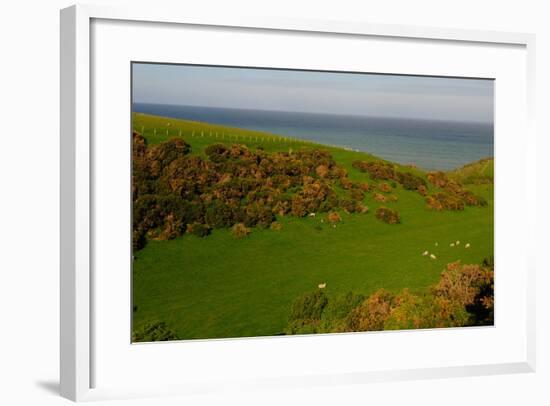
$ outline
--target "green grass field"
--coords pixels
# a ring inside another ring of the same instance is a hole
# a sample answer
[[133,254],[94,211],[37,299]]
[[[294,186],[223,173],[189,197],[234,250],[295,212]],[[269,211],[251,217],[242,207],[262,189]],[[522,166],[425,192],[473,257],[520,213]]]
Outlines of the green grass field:
[[[149,241],[145,248],[135,253],[133,276],[134,327],[138,328],[147,322],[164,321],[183,338],[205,338],[273,335],[282,333],[286,325],[290,307],[294,299],[305,292],[315,290],[319,283],[327,283],[326,294],[352,292],[369,294],[382,287],[396,293],[406,287],[415,292],[421,292],[436,282],[447,263],[458,260],[464,263],[478,263],[493,252],[493,183],[469,184],[468,188],[488,201],[488,208],[469,207],[459,212],[427,210],[424,198],[417,193],[403,190],[399,184],[395,190],[399,201],[384,204],[399,211],[403,223],[390,226],[375,219],[373,211],[382,204],[375,202],[369,194],[364,202],[371,210],[366,214],[342,214],[342,221],[334,228],[325,221],[326,215],[305,218],[287,217],[277,218],[283,225],[282,230],[256,229],[245,239],[235,239],[227,229],[216,229],[209,237],[201,238],[187,234],[170,241]],[[206,146],[216,142],[228,144],[239,143],[253,148],[260,147],[267,151],[295,151],[320,145],[270,134],[134,113],[133,120],[134,130],[142,133],[151,145],[181,135],[192,147],[193,153],[203,154]],[[370,155],[334,147],[323,147],[332,153],[335,160],[347,169],[352,180],[370,181],[368,174],[352,168],[352,161],[379,159]],[[437,256],[435,260],[421,254],[427,250]],[[450,242],[461,241],[459,246],[450,247]],[[423,171],[412,169],[419,174]]]

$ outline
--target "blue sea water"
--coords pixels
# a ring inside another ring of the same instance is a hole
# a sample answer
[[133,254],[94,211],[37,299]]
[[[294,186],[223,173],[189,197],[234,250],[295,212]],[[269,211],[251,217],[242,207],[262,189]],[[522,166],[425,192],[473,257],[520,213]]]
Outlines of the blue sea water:
[[172,105],[134,103],[132,111],[143,113],[204,122],[268,132],[368,152],[385,159],[403,164],[413,164],[424,169],[450,170],[485,157],[492,157],[494,152],[493,123],[483,123],[410,119],[355,116],[293,112],[253,110]]

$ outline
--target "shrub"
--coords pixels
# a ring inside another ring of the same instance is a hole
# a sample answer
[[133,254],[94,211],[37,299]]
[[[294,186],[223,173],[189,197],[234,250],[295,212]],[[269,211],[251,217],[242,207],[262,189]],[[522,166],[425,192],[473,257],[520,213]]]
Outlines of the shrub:
[[352,188],[353,186],[353,182],[346,177],[341,177],[339,180],[342,188],[348,190]]
[[364,182],[359,184],[359,187],[362,191],[367,192],[370,190],[370,185],[368,183]]
[[246,227],[243,223],[237,223],[232,227],[231,231],[233,236],[240,239],[245,237],[249,235],[251,231],[250,228]]
[[132,336],[132,342],[147,342],[162,341],[177,340],[178,338],[177,334],[167,326],[165,322],[150,322],[137,329],[133,331]]
[[400,218],[399,214],[396,210],[384,207],[381,207],[376,210],[375,216],[380,220],[388,224],[396,224],[400,223]]
[[228,159],[229,155],[229,149],[225,145],[217,143],[218,144],[212,144],[206,147],[204,151],[207,156],[212,162],[219,163],[224,161]]
[[349,200],[345,199],[340,201],[340,207],[347,213],[353,213],[357,211],[357,202],[353,200]]
[[393,298],[390,293],[383,289],[380,289],[371,295],[358,306],[351,311],[347,317],[346,322],[347,329],[354,331],[366,331],[383,330],[385,321],[390,315],[392,308],[392,302]]
[[276,221],[273,221],[270,226],[270,229],[277,231],[280,231],[282,228],[282,224]]
[[133,237],[132,242],[133,251],[137,251],[143,248],[144,247],[146,242],[145,238],[145,234],[142,229],[136,229],[134,228],[132,236]]
[[327,218],[329,222],[333,224],[337,223],[341,221],[341,217],[339,213],[337,212],[330,212]]
[[355,188],[351,190],[350,195],[353,200],[359,201],[363,201],[365,196],[365,194],[361,189]]
[[211,233],[211,229],[208,225],[199,223],[193,223],[187,225],[186,232],[193,235],[200,237],[204,237],[210,234]]
[[384,195],[378,193],[374,193],[373,197],[375,201],[382,202],[386,202],[387,199],[386,198]]
[[328,177],[330,172],[328,166],[326,165],[320,165],[316,167],[315,171],[317,175],[321,178],[325,178]]
[[328,299],[325,293],[318,289],[317,291],[306,293],[294,301],[291,307],[287,329],[287,333],[291,334],[295,334],[299,332],[304,333],[312,333],[316,331],[315,327],[320,321],[324,310],[328,303]]
[[422,185],[420,185],[417,189],[418,193],[423,196],[426,196],[428,191],[426,186]]
[[205,219],[206,223],[215,228],[230,227],[233,223],[233,213],[232,209],[223,202],[218,200],[213,200],[206,208],[205,215]]
[[352,164],[353,167],[363,172],[368,172],[371,178],[376,180],[378,179],[382,180],[395,179],[395,170],[393,165],[386,163],[382,162],[378,162],[354,161]]
[[439,192],[425,198],[428,208],[439,211],[444,210],[464,210],[464,205],[463,201],[459,198],[453,195],[447,193]]
[[422,178],[418,176],[411,173],[405,172],[396,172],[398,182],[402,185],[404,189],[409,190],[418,190],[420,186],[426,187],[426,181]]
[[265,228],[269,227],[271,223],[275,220],[275,217],[270,206],[267,205],[260,201],[255,201],[248,204],[245,209],[246,216],[244,222],[246,226],[253,226],[255,225],[259,227]]
[[467,325],[469,316],[465,308],[457,302],[429,294],[420,296],[411,294],[408,289],[404,289],[402,293],[395,298],[395,306],[384,324],[384,329],[391,330],[398,329],[459,327]]
[[392,187],[387,183],[384,182],[379,185],[380,192],[381,191],[385,193],[388,193],[392,191]]
[[479,207],[487,206],[487,202],[483,197],[479,196],[476,195],[469,191],[465,190],[464,190],[461,196],[466,205],[471,206],[481,206]]
[[436,172],[431,172],[427,174],[428,181],[436,186],[436,187],[443,188],[447,185],[448,179],[444,172],[438,171]]

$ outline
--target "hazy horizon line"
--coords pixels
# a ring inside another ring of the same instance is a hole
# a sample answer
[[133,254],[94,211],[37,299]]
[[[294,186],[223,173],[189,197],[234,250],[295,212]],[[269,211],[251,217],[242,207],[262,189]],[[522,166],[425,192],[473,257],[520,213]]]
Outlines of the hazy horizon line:
[[[366,115],[347,113],[332,113],[322,112],[302,111],[292,110],[270,109],[265,109],[246,107],[209,106],[205,105],[183,104],[164,103],[145,101],[132,101],[131,104],[145,104],[163,106],[192,107],[204,108],[253,111],[288,113],[302,114],[321,115],[348,117],[373,118],[381,118],[396,119],[416,121],[423,121],[457,123],[464,123],[481,124],[494,126],[494,119],[489,121],[471,120],[463,120],[441,119],[434,118],[412,117],[388,115]],[[149,113],[141,113],[145,115]],[[134,112],[133,107],[131,112]]]

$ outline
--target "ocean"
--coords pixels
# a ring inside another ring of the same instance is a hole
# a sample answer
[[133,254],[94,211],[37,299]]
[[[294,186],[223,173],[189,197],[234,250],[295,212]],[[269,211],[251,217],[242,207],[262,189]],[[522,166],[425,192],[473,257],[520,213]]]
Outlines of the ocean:
[[395,118],[356,116],[294,112],[170,105],[133,103],[133,111],[155,115],[199,121],[266,132],[313,141],[324,144],[336,145],[370,153],[385,159],[402,164],[412,164],[427,170],[449,170],[486,157],[492,157],[494,153],[494,132],[492,123],[483,123]]

